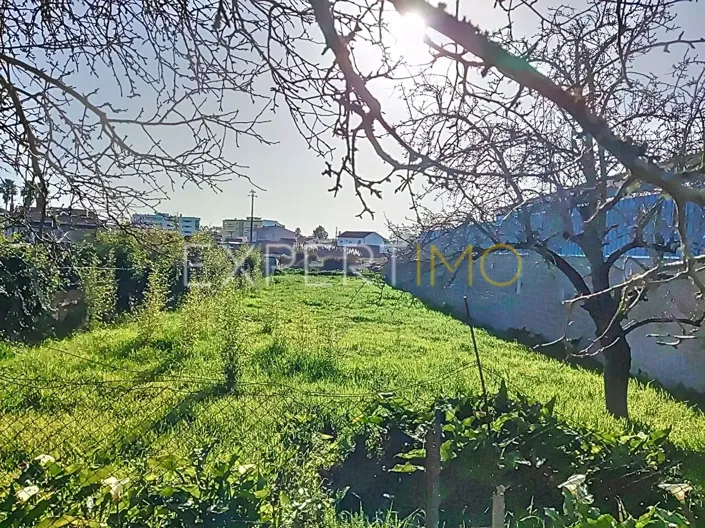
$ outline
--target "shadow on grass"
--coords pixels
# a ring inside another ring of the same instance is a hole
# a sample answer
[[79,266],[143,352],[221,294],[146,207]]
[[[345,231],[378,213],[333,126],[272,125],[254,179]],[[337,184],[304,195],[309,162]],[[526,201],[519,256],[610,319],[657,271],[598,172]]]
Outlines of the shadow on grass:
[[[598,360],[590,357],[580,358],[574,356],[563,344],[554,344],[546,345],[547,340],[541,336],[522,329],[516,329],[512,328],[505,331],[497,330],[477,322],[468,321],[466,314],[454,309],[445,303],[441,305],[419,299],[415,297],[424,307],[450,316],[466,325],[472,324],[475,328],[479,328],[495,338],[520,344],[540,355],[546,356],[560,361],[569,367],[583,369],[595,373],[602,374],[603,366]],[[682,385],[675,387],[669,388],[644,374],[632,375],[632,381],[644,386],[649,386],[660,389],[669,394],[674,400],[688,405],[695,410],[705,414],[705,395]]]
[[164,414],[153,420],[146,419],[112,445],[101,450],[101,458],[108,460],[116,455],[135,458],[144,455],[150,451],[159,438],[164,436],[182,423],[195,423],[198,418],[198,407],[205,402],[213,401],[224,396],[232,395],[238,393],[229,389],[224,382],[189,393]]
[[340,380],[345,376],[339,369],[335,360],[330,353],[323,351],[292,350],[285,344],[276,341],[269,346],[255,354],[254,359],[260,369],[271,378],[301,376],[311,382],[323,380]]
[[136,335],[114,346],[106,347],[104,353],[105,357],[121,360],[127,360],[156,359],[159,363],[149,370],[141,372],[135,377],[135,381],[140,382],[154,381],[163,375],[178,368],[189,356],[188,351],[183,350],[173,338],[157,338],[146,336]]

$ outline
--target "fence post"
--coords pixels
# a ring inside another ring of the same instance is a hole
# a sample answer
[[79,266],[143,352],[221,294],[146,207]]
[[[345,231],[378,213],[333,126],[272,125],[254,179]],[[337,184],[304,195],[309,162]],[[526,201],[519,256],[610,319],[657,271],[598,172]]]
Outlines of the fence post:
[[426,528],[438,528],[439,524],[440,494],[440,455],[441,433],[441,413],[440,409],[436,409],[432,426],[427,433],[426,440],[426,508],[425,514]]
[[505,512],[505,500],[504,496],[505,488],[503,485],[498,485],[492,497],[492,528],[504,528]]

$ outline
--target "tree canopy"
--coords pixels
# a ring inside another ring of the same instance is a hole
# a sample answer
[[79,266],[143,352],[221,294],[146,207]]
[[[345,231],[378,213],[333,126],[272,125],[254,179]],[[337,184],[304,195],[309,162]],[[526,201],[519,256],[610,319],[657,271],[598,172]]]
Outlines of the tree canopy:
[[324,240],[328,238],[328,233],[324,227],[320,225],[313,230],[312,236],[316,239],[320,240]]

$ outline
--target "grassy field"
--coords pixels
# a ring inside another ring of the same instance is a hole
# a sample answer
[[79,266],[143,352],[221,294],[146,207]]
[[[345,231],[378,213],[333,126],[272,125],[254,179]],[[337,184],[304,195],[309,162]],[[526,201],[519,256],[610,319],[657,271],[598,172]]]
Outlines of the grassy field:
[[[66,456],[96,451],[97,456],[129,456],[154,447],[182,451],[211,443],[251,445],[251,457],[268,443],[276,443],[283,424],[305,413],[348,420],[373,393],[395,391],[412,399],[481,390],[467,327],[451,317],[429,309],[412,296],[391,288],[342,277],[314,277],[306,285],[302,276],[284,275],[263,287],[242,292],[196,292],[179,311],[138,318],[114,327],[99,329],[33,348],[5,347],[0,352],[0,459],[8,471],[23,458],[51,451]],[[496,389],[504,378],[511,389],[543,402],[555,397],[557,412],[570,423],[619,434],[627,426],[609,417],[603,410],[601,375],[565,364],[479,330],[478,341],[490,391]],[[671,427],[673,441],[685,450],[705,451],[705,418],[702,413],[655,387],[633,382],[629,393],[633,420],[648,429]],[[234,379],[235,391],[225,380]]]

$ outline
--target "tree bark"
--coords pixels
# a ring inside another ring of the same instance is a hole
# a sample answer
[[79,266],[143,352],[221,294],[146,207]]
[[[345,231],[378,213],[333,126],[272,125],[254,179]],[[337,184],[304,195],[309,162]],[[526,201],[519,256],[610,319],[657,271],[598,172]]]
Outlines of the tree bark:
[[[605,402],[607,411],[616,418],[628,418],[628,401],[627,397],[631,366],[631,350],[622,325],[622,317],[619,313],[619,301],[610,295],[605,294],[584,305],[596,325],[597,335],[602,348],[605,361],[603,373]],[[609,287],[609,268],[596,262],[590,266],[593,273],[593,288],[597,291],[606,291]]]
[[612,415],[618,418],[628,418],[628,409],[627,396],[631,365],[631,350],[625,335],[617,336],[617,341],[606,349],[604,353],[605,358],[604,373],[604,387],[605,401],[608,412]]

